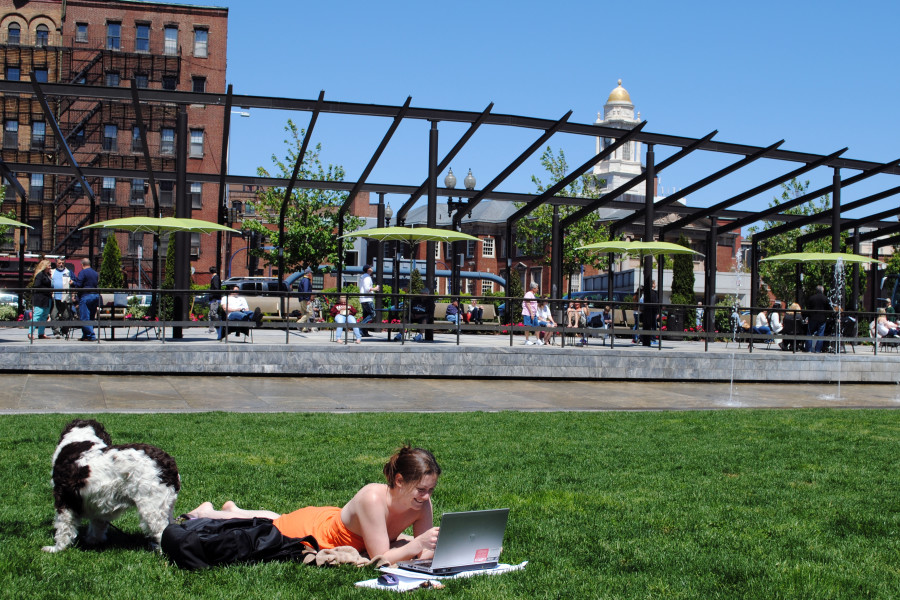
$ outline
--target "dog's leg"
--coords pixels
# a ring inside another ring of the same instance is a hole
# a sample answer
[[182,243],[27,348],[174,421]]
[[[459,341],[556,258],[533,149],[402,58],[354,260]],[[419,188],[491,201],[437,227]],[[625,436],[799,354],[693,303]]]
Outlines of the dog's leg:
[[57,512],[55,520],[55,545],[51,546],[45,546],[41,549],[46,552],[58,552],[63,550],[72,544],[77,534],[77,528],[81,520],[72,510],[64,509]]
[[98,545],[106,541],[107,530],[109,525],[108,521],[100,519],[94,519],[90,521],[87,533],[85,538],[85,542],[90,545]]
[[136,507],[139,513],[141,530],[152,540],[154,548],[159,549],[163,532],[166,527],[174,522],[174,507],[177,497],[177,493],[169,487],[165,493],[160,496],[139,499],[136,503]]

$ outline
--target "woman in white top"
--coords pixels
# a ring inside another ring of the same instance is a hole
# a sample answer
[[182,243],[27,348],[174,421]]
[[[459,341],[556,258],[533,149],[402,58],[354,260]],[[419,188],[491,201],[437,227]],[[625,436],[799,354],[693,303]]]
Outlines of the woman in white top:
[[[548,302],[542,299],[539,304],[537,315],[539,327],[556,327],[557,325],[553,318]],[[538,333],[539,344],[544,343],[548,344],[552,343],[552,338],[555,332],[539,330]]]
[[780,312],[779,310],[781,307],[780,303],[775,303],[774,307],[769,316],[769,326],[771,329],[773,334],[779,334],[783,329],[783,325],[781,321]]
[[771,335],[773,330],[769,326],[769,322],[767,318],[767,314],[765,310],[761,310],[757,315],[755,321],[755,326],[751,329],[752,333]]

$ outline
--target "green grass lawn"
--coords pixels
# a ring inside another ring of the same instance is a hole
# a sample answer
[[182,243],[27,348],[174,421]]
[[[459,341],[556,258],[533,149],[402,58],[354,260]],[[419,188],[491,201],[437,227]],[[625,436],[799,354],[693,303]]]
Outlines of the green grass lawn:
[[[900,597],[900,505],[897,464],[900,412],[879,410],[729,411],[709,412],[397,414],[248,414],[100,415],[115,443],[144,442],[160,446],[177,459],[183,484],[176,515],[206,500],[285,512],[307,505],[343,505],[362,484],[380,480],[383,461],[405,441],[433,450],[444,471],[435,494],[435,512],[510,507],[503,562],[531,561],[523,572],[451,581],[442,592],[416,592],[442,598],[893,598]],[[0,594],[5,598],[82,598],[90,600],[128,598],[395,598],[391,593],[353,588],[353,583],[376,573],[351,567],[319,569],[295,564],[244,565],[185,573],[168,564],[164,557],[136,546],[133,535],[114,535],[110,547],[101,550],[76,547],[52,556],[39,550],[51,542],[53,513],[49,462],[60,431],[70,417],[59,415],[0,416],[0,494]],[[132,513],[115,524],[127,534],[140,531]]]

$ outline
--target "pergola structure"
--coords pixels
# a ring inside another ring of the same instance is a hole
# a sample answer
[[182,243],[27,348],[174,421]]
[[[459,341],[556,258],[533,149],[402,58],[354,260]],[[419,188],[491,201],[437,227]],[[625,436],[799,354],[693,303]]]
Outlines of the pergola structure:
[[[841,218],[841,211],[855,209],[899,193],[900,186],[842,205],[841,189],[878,174],[900,175],[900,160],[879,163],[842,157],[846,148],[825,155],[781,149],[783,140],[764,147],[717,141],[715,131],[698,138],[647,132],[645,121],[630,130],[570,122],[571,111],[556,120],[494,113],[492,103],[480,112],[413,107],[409,98],[399,106],[328,101],[322,92],[316,100],[232,94],[231,85],[224,94],[1,81],[0,93],[39,98],[46,119],[51,125],[67,164],[0,164],[0,173],[15,186],[24,206],[26,196],[11,173],[40,173],[72,176],[93,199],[86,177],[144,178],[176,181],[176,216],[190,216],[190,205],[185,199],[186,180],[220,185],[219,221],[225,221],[224,191],[227,184],[239,184],[285,188],[286,201],[294,188],[348,191],[348,201],[339,209],[342,217],[356,193],[364,191],[408,197],[396,213],[397,222],[402,225],[410,208],[425,194],[427,201],[427,226],[435,227],[438,195],[459,197],[452,223],[457,229],[474,206],[485,199],[523,204],[506,222],[507,282],[512,261],[513,233],[516,223],[544,204],[575,206],[579,209],[565,219],[554,218],[551,249],[554,298],[562,291],[562,243],[567,227],[602,207],[627,210],[629,215],[611,224],[612,233],[621,232],[626,226],[643,223],[644,241],[675,235],[684,227],[711,218],[706,255],[706,304],[712,304],[715,287],[715,253],[718,222],[728,220],[729,231],[763,220],[782,221],[783,225],[754,236],[754,246],[764,238],[812,223],[830,224],[833,251],[840,251],[840,231],[865,226],[875,231],[855,237],[871,239],[899,231],[896,221],[881,220],[900,213],[898,208],[850,220]],[[185,107],[192,104],[223,107],[223,150],[228,147],[231,107],[309,112],[310,119],[291,179],[228,174],[224,157],[220,175],[185,172],[187,127]],[[144,144],[146,171],[77,165],[45,98],[88,98],[131,103],[136,112]],[[337,182],[298,179],[298,173],[319,114],[383,117],[390,124],[358,180]],[[438,176],[483,124],[536,131],[536,139],[481,189],[453,189],[438,187]],[[567,174],[562,180],[541,194],[505,192],[498,188],[519,166],[558,133],[613,139],[613,143]],[[398,182],[371,183],[368,178],[402,120],[428,121],[428,177],[421,183]],[[629,140],[647,144],[644,172],[596,199],[556,196],[572,181]],[[141,117],[141,106],[157,102],[178,106],[176,172],[153,172],[147,154],[146,129]],[[689,208],[675,202],[761,159],[784,162],[788,171],[707,208]],[[656,203],[654,182],[658,173],[698,150],[736,156],[736,162],[684,187],[681,191]],[[832,169],[832,184],[766,210],[741,211],[734,206],[816,168]],[[469,127],[444,157],[438,157],[439,123],[467,123]],[[833,198],[831,211],[807,217],[785,214],[788,209],[829,192]],[[186,253],[177,259],[176,287],[186,288],[189,261]],[[622,199],[626,191],[640,185],[646,188],[642,205]],[[433,282],[435,269],[434,247],[428,243],[425,281]],[[661,207],[681,218],[657,228],[654,217]],[[754,298],[758,281],[757,262],[760,257],[754,252],[751,268]],[[652,259],[648,256],[644,264],[644,285],[650,289]],[[656,146],[674,149],[673,155],[657,162]],[[283,249],[278,249],[279,278],[283,278]],[[284,207],[279,219],[279,230],[284,233]],[[841,172],[853,171],[857,174],[843,180]],[[336,264],[339,282],[344,258]],[[152,186],[156,211],[156,186]]]

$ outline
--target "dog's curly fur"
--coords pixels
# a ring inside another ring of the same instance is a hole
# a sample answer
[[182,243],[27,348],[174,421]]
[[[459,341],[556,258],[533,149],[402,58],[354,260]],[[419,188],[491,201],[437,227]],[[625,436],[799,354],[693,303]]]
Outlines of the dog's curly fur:
[[42,547],[45,552],[59,552],[74,542],[81,519],[87,519],[90,523],[85,541],[91,545],[104,541],[108,524],[131,507],[136,507],[139,513],[142,531],[158,545],[165,527],[174,521],[174,506],[180,487],[180,479],[175,461],[171,456],[158,448],[144,444],[111,445],[111,439],[103,426],[95,420],[76,419],[70,422],[63,430],[53,458],[52,481],[56,508],[55,529],[55,545]]

